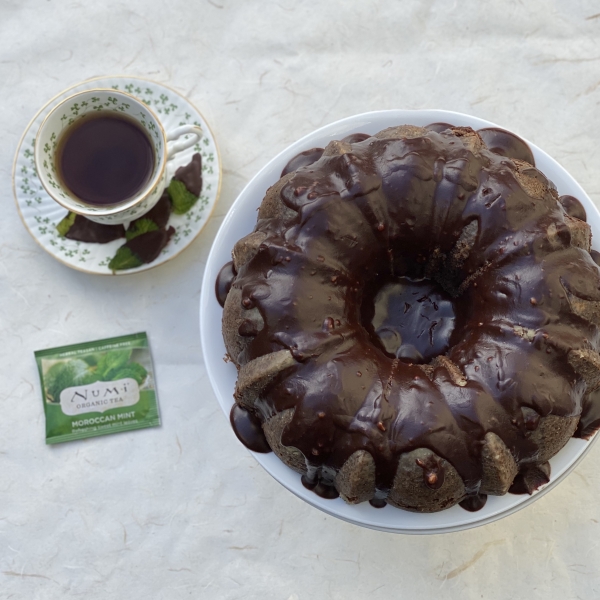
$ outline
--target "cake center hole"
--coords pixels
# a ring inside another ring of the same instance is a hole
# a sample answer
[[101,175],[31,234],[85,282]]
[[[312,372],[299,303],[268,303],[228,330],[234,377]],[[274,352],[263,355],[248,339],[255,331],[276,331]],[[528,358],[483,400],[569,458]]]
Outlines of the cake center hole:
[[362,321],[373,340],[388,356],[417,364],[427,363],[437,356],[445,353],[450,345],[450,338],[455,325],[455,316],[452,298],[434,281],[427,279],[412,279],[405,277],[395,277],[373,283],[365,295],[362,308]]

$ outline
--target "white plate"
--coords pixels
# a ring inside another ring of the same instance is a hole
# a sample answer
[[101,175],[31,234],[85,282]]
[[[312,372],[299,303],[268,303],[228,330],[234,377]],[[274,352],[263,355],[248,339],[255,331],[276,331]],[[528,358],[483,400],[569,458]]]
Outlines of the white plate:
[[[290,159],[305,149],[326,146],[328,142],[358,132],[373,134],[387,127],[404,124],[423,126],[436,122],[446,122],[459,126],[469,126],[475,129],[499,126],[485,120],[459,113],[437,110],[390,110],[361,114],[338,121],[319,129],[296,142],[270,161],[243,189],[224,220],[214,242],[205,270],[200,301],[200,323],[202,347],[209,377],[219,402],[227,418],[233,403],[233,395],[237,374],[235,366],[222,360],[226,352],[221,331],[222,310],[215,297],[215,281],[221,267],[231,259],[231,251],[236,241],[252,231],[256,221],[256,211],[268,187],[279,179],[281,171]],[[411,513],[388,506],[382,509],[373,508],[368,503],[349,505],[339,498],[334,500],[323,499],[302,486],[299,475],[287,467],[273,454],[252,453],[256,459],[275,479],[300,498],[329,514],[358,525],[389,532],[418,534],[441,533],[457,531],[489,523],[513,513],[532,503],[555,486],[570,473],[590,449],[598,434],[590,441],[572,438],[564,448],[551,460],[551,481],[531,495],[489,496],[486,504],[480,511],[472,513],[456,506],[444,511],[430,514]],[[527,141],[533,153],[538,167],[556,185],[560,195],[570,194],[579,199],[585,207],[595,240],[600,240],[600,213],[578,183],[553,159],[533,144]]]
[[[88,273],[106,275],[124,275],[149,269],[164,263],[177,255],[193,241],[208,220],[219,194],[221,178],[221,165],[215,139],[206,121],[194,106],[177,92],[161,84],[141,78],[112,76],[90,79],[65,90],[51,100],[39,110],[27,127],[18,145],[13,168],[13,188],[16,204],[23,222],[30,233],[41,246],[56,259],[70,267]],[[202,127],[205,136],[193,147],[179,153],[168,163],[169,179],[178,167],[188,164],[196,151],[201,153],[203,161],[202,173],[203,187],[199,200],[189,212],[183,215],[171,214],[168,225],[174,227],[175,233],[167,245],[156,259],[135,269],[113,272],[108,267],[108,263],[125,240],[120,239],[104,244],[84,243],[60,237],[55,227],[68,212],[46,193],[36,174],[33,154],[34,140],[41,123],[50,110],[61,101],[72,94],[92,88],[112,88],[130,93],[149,105],[155,112],[167,131],[184,124],[196,124]]]

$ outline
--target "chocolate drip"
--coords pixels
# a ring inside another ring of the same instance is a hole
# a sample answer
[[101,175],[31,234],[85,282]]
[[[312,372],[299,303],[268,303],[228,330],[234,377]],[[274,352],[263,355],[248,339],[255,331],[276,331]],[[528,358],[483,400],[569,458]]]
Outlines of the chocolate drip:
[[579,219],[583,221],[587,221],[587,215],[585,209],[581,203],[578,199],[570,195],[564,195],[559,197],[559,201],[566,213],[570,216]]
[[230,413],[230,421],[235,434],[240,441],[249,449],[255,452],[262,453],[270,453],[271,449],[267,441],[263,431],[260,419],[239,405],[234,404]]
[[487,501],[487,494],[477,494],[469,496],[460,502],[459,505],[464,509],[470,512],[476,512],[482,509],[485,505]]
[[370,135],[363,133],[354,133],[347,136],[341,140],[342,142],[352,144],[361,142],[371,137]]
[[535,160],[532,152],[526,142],[517,136],[507,131],[497,128],[485,128],[477,131],[490,151],[502,156],[505,156],[509,158],[522,160],[530,164],[535,166]]
[[[401,455],[420,448],[430,449],[458,473],[470,498],[478,492],[482,479],[481,449],[486,432],[495,432],[520,466],[534,461],[540,450],[532,434],[545,416],[572,417],[580,414],[587,383],[567,359],[573,350],[598,349],[597,327],[573,313],[567,294],[600,303],[600,272],[580,248],[572,247],[564,212],[551,185],[534,167],[526,168],[484,148],[473,130],[460,128],[438,132],[430,130],[403,138],[373,137],[297,170],[280,189],[280,214],[259,220],[255,229],[265,234],[259,250],[234,276],[232,286],[241,299],[240,323],[247,309],[261,314],[261,330],[244,339],[239,365],[288,349],[297,362],[265,383],[256,406],[262,420],[287,411],[294,412],[280,437],[283,446],[297,448],[306,458],[310,475],[305,477],[305,486],[333,485],[334,476],[354,453],[363,450],[373,458],[377,499],[385,496],[392,487]],[[387,345],[374,330],[377,294],[387,308],[376,327],[393,323],[402,338],[406,315],[417,315],[416,331],[422,321],[446,320],[446,326],[436,325],[419,357],[399,360],[398,344]],[[402,296],[416,283],[430,288],[416,311]],[[426,464],[422,471],[427,484],[437,485],[441,475]],[[385,285],[403,282],[384,298]],[[600,404],[592,394],[585,403]],[[523,406],[536,413],[524,415]]]
[[217,277],[215,285],[215,291],[218,303],[223,307],[226,299],[236,275],[233,261],[230,261],[221,268]]
[[425,129],[439,133],[445,131],[454,127],[455,126],[448,123],[440,122],[435,122],[437,123],[433,123],[426,126]]
[[581,417],[574,437],[576,437],[588,440],[600,429],[600,388],[598,388],[591,392],[584,398]]
[[310,165],[314,163],[320,159],[324,151],[324,148],[312,148],[312,149],[301,152],[289,161],[282,171],[281,176],[282,177],[289,173]]
[[330,482],[323,481],[319,478],[311,479],[306,475],[302,475],[301,480],[304,487],[312,491],[319,496],[325,499],[334,499],[340,496],[336,489]]
[[[323,154],[324,150],[323,148],[312,148],[298,154],[289,161],[282,171],[281,177],[289,173],[310,165],[318,161]],[[360,133],[355,133],[347,136],[340,141],[351,144],[364,141],[370,137],[368,134]]]
[[377,508],[383,508],[387,506],[387,502],[383,499],[379,498],[374,498],[370,500],[369,499],[369,503],[372,507]]
[[517,474],[513,483],[509,489],[509,493],[518,495],[523,494],[531,494],[540,487],[550,481],[551,468],[549,462],[540,464],[527,466]]

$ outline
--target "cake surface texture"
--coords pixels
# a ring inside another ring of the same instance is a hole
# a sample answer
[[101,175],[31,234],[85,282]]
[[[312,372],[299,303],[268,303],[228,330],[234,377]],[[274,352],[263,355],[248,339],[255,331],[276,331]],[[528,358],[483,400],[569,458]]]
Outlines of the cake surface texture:
[[555,187],[535,166],[529,147],[511,134],[509,156],[502,156],[503,137],[496,132],[437,124],[426,128],[404,125],[383,130],[375,135],[357,134],[296,156],[263,199],[254,231],[237,243],[216,287],[223,306],[223,334],[228,356],[238,369],[232,424],[239,438],[254,451],[273,451],[289,467],[302,474],[303,484],[322,496],[422,512],[442,511],[458,503],[469,511],[482,507],[488,494],[529,493],[549,480],[549,461],[573,436],[588,437],[600,426],[600,271],[591,252],[591,231],[580,203],[570,196],[560,198]]

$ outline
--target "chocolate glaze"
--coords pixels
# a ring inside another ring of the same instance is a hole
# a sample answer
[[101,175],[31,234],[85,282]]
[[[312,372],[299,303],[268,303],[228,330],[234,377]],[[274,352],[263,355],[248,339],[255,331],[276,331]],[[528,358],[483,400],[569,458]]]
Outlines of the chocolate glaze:
[[227,295],[231,287],[233,281],[236,275],[233,261],[230,261],[221,268],[217,277],[215,285],[215,291],[217,300],[222,307],[224,306]]
[[203,182],[202,177],[202,158],[199,153],[195,153],[190,163],[177,169],[173,178],[182,182],[189,191],[196,196],[200,196],[202,189]]
[[230,413],[230,422],[236,436],[246,447],[255,452],[262,453],[270,453],[271,449],[264,434],[260,420],[254,415],[245,409],[234,403]]
[[109,225],[97,223],[86,218],[80,215],[76,215],[73,223],[65,235],[66,238],[73,240],[90,243],[107,243],[123,237],[125,237],[125,230],[123,225]]
[[370,500],[369,499],[369,504],[375,508],[383,508],[387,506],[387,502],[385,500],[378,498],[374,498]]
[[308,166],[320,159],[325,149],[317,147],[301,152],[289,161],[282,171],[281,177],[300,168]]
[[440,122],[435,122],[437,123],[433,123],[426,126],[425,129],[436,132],[440,133],[448,129],[450,129],[454,127],[455,126],[448,123]]
[[[469,498],[463,505],[471,511],[484,501],[478,494],[482,476],[480,454],[485,433],[494,431],[523,466],[535,458],[537,447],[531,438],[532,420],[525,421],[521,407],[529,407],[539,415],[575,416],[599,401],[586,393],[585,380],[570,366],[566,355],[574,348],[598,348],[598,328],[572,313],[566,292],[587,300],[600,301],[600,275],[588,252],[571,246],[563,210],[551,183],[542,197],[530,197],[519,182],[513,162],[484,148],[474,154],[460,138],[475,139],[468,128],[404,139],[370,139],[354,144],[350,153],[322,157],[308,168],[299,168],[281,190],[281,201],[297,215],[285,222],[282,217],[260,219],[255,229],[267,234],[258,252],[236,275],[231,286],[241,290],[243,309],[258,309],[264,324],[235,360],[240,365],[261,356],[287,348],[298,361],[264,391],[256,407],[261,420],[295,407],[292,422],[283,430],[282,443],[303,452],[310,475],[304,477],[306,485],[333,485],[333,476],[354,452],[366,449],[376,462],[376,498],[383,500],[391,488],[400,455],[417,448],[428,448],[451,464],[463,479]],[[429,371],[391,356],[373,338],[362,310],[369,288],[382,277],[415,279],[445,292],[455,316],[446,354],[465,379],[457,381],[444,364],[430,364]],[[475,220],[477,224],[467,252],[461,250],[461,236]],[[425,465],[424,476],[434,484],[435,469]],[[546,183],[544,176],[532,167],[528,174]]]
[[517,136],[505,130],[498,128],[485,128],[477,131],[490,151],[505,157],[522,160],[530,164],[535,166],[535,160],[532,152],[526,142]]
[[598,388],[590,393],[590,397],[588,401],[584,403],[580,420],[574,437],[586,439],[590,439],[596,431],[600,430],[600,388]]
[[569,216],[577,218],[583,221],[587,221],[587,215],[585,209],[581,203],[578,199],[570,195],[564,195],[559,197],[559,201],[565,211]]
[[302,475],[301,480],[304,487],[312,491],[321,497],[327,499],[334,499],[340,496],[336,489],[332,484],[331,481],[327,481],[323,478],[319,476],[310,477],[309,475]]
[[476,494],[467,497],[459,503],[462,508],[470,512],[475,512],[483,508],[487,501],[487,495],[483,494]]
[[369,134],[361,133],[354,133],[344,137],[341,141],[343,142],[353,144],[351,143],[356,143],[361,142],[371,137]]
[[[282,170],[281,177],[289,173],[310,165],[319,160],[323,154],[324,148],[317,147],[302,152],[292,158]],[[347,136],[341,140],[342,142],[351,143],[361,142],[370,137],[368,134],[360,133],[354,133]]]
[[[427,363],[434,357],[444,353],[449,347],[455,319],[452,298],[436,283],[430,280],[412,280],[407,277],[388,279],[382,286],[378,278],[365,290],[362,305],[362,322],[383,351],[389,356],[417,364]],[[376,296],[371,300],[373,292]]]

